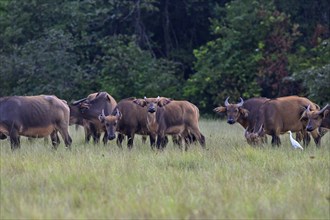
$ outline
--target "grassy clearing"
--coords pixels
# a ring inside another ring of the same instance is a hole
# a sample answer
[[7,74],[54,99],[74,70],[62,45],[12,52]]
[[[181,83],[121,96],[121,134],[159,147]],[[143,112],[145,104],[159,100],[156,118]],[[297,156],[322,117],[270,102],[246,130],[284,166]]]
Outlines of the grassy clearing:
[[282,135],[282,147],[273,149],[270,144],[262,148],[249,147],[243,137],[243,129],[238,125],[231,126],[221,121],[202,120],[201,129],[206,138],[208,150],[203,150],[198,146],[192,146],[188,152],[182,152],[170,143],[164,152],[151,151],[149,146],[142,144],[140,136],[136,138],[135,146],[131,152],[125,148],[121,150],[112,142],[106,146],[83,143],[83,132],[70,129],[73,142],[71,151],[66,150],[62,143],[55,152],[40,139],[31,143],[22,139],[22,146],[20,150],[11,153],[9,142],[5,141],[0,142],[1,161],[0,218],[5,219],[31,218],[36,219],[54,218],[58,219],[103,218],[218,218],[279,218],[304,219],[308,218],[329,219],[330,181],[330,134],[324,135],[321,149],[316,149],[314,142],[303,152],[290,148],[288,135]]

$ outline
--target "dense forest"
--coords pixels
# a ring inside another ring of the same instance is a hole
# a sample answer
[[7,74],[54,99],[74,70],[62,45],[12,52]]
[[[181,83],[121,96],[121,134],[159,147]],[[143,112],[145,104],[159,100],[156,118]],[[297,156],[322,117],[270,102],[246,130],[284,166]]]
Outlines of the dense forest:
[[302,0],[149,0],[2,0],[0,3],[0,96],[21,95],[53,94],[69,101],[79,99],[97,91],[107,91],[117,100],[127,97],[160,96],[189,100],[198,106],[204,113],[211,112],[214,107],[224,101],[227,96],[231,97],[230,102],[237,102],[240,96],[245,99],[258,96],[262,96],[270,98],[295,94],[308,97],[321,106],[330,101],[330,33],[329,29],[330,17],[330,0],[306,1]]

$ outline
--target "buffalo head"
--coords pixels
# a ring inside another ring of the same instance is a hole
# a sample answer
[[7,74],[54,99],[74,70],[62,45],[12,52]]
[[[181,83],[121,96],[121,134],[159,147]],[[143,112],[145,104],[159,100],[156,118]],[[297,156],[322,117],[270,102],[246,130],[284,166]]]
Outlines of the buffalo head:
[[322,120],[330,115],[330,107],[328,103],[323,109],[319,110],[311,110],[309,104],[308,106],[304,112],[302,114],[301,119],[308,119],[306,130],[310,132],[316,129],[321,126]]
[[173,100],[168,98],[158,96],[157,98],[148,98],[144,97],[144,99],[137,99],[133,100],[134,103],[139,105],[142,107],[148,106],[147,107],[147,111],[150,113],[154,113],[156,112],[158,107],[162,107],[168,104]]
[[248,115],[248,110],[244,109],[243,106],[244,102],[242,98],[240,98],[240,102],[236,104],[231,104],[228,102],[229,98],[230,97],[227,97],[224,104],[225,104],[225,107],[221,106],[218,107],[213,110],[214,111],[217,113],[226,113],[227,117],[227,123],[232,124],[233,124],[241,117],[242,117],[246,118]]
[[121,119],[122,115],[120,111],[116,108],[113,113],[112,115],[107,115],[107,117],[104,113],[104,110],[102,110],[102,112],[98,117],[98,118],[100,121],[105,127],[107,131],[108,137],[106,137],[110,140],[112,140],[116,138],[116,137],[115,133],[118,121],[119,120]]

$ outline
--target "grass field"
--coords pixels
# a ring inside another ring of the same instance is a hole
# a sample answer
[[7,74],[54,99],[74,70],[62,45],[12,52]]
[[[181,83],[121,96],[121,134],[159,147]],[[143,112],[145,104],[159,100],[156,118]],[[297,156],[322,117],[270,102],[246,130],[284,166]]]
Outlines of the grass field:
[[250,218],[294,219],[330,219],[330,133],[326,134],[322,140],[322,147],[317,150],[313,141],[305,151],[294,150],[290,147],[288,133],[281,136],[282,144],[281,148],[274,148],[269,144],[263,147],[253,148],[247,145],[243,135],[244,131],[240,124],[229,125],[222,121],[210,120],[202,120],[200,124],[202,132],[206,137],[208,151],[197,145],[191,146],[188,152],[183,152],[170,143],[164,152],[152,151],[148,145],[142,145],[141,137],[137,136],[133,150],[129,151],[126,146],[121,150],[111,141],[107,146],[88,144],[84,144],[83,130],[76,131],[71,126],[70,131],[73,140],[72,151],[66,150],[62,142],[57,151],[53,151],[50,146],[44,144],[42,139],[29,142],[23,136],[21,149],[12,153],[8,141],[0,141],[1,162],[0,219],[66,219],[139,218],[219,219]]

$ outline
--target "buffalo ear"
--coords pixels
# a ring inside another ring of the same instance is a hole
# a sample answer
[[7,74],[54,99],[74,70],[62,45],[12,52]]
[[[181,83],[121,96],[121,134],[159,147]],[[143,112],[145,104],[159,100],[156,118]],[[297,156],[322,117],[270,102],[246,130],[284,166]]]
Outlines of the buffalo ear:
[[227,108],[222,106],[220,106],[213,109],[213,111],[217,113],[223,113],[227,111]]
[[79,109],[82,110],[89,109],[90,108],[90,104],[86,101],[79,103]]
[[166,98],[161,98],[158,103],[158,106],[161,107],[162,107],[168,104],[172,101],[172,99]]
[[246,109],[242,108],[240,108],[240,112],[244,118],[247,118],[249,113],[250,112]]
[[330,110],[325,110],[323,113],[323,118],[325,118],[330,115]]
[[134,103],[142,107],[145,107],[146,105],[146,101],[143,99],[134,99],[133,102]]
[[100,114],[98,117],[99,121],[102,123],[104,123],[105,119],[105,117],[104,116]]

